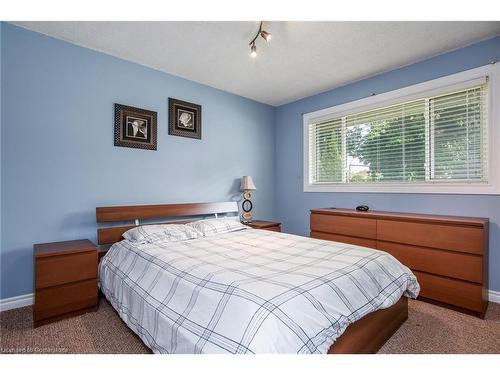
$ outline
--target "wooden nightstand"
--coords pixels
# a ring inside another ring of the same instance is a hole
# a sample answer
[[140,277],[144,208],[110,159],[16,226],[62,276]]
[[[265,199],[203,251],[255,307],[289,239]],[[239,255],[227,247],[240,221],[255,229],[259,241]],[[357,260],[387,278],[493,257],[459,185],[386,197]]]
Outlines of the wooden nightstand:
[[281,223],[277,222],[268,221],[260,220],[254,220],[251,222],[244,225],[246,225],[251,227],[255,229],[261,229],[279,232],[281,232]]
[[89,240],[75,240],[34,245],[35,291],[35,300],[33,312],[34,327],[67,317],[97,310],[97,269],[98,251],[96,246]]

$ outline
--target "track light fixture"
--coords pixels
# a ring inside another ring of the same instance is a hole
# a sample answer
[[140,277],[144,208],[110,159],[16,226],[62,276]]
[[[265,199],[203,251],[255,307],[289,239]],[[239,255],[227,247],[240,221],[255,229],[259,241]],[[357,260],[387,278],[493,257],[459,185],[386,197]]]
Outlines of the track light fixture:
[[255,58],[257,55],[255,41],[253,44],[252,42],[251,48],[251,52],[250,54],[252,58]]
[[269,42],[271,39],[271,34],[269,32],[262,30],[260,33],[260,35],[267,41],[265,42]]
[[261,21],[260,24],[259,28],[255,36],[251,41],[249,44],[251,47],[251,49],[250,56],[254,58],[258,55],[257,54],[256,41],[259,36],[259,35],[268,43],[271,39],[271,33],[267,32],[268,31],[263,30],[263,21]]

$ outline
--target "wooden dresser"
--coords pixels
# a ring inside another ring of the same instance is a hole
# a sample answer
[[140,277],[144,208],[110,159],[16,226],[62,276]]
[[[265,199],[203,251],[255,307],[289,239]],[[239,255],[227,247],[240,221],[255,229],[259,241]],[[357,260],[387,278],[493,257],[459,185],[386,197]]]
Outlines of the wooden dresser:
[[34,327],[53,321],[91,311],[95,311],[97,307],[97,264],[98,254],[97,247],[89,240],[68,241],[39,244],[34,244],[35,282],[35,300],[33,312]]
[[489,220],[486,218],[427,215],[376,211],[360,212],[348,209],[323,208],[311,210],[310,223],[311,237],[359,245],[385,251],[391,254],[413,271],[421,286],[420,298],[445,305],[473,315],[483,317],[487,307],[488,299],[488,234]]

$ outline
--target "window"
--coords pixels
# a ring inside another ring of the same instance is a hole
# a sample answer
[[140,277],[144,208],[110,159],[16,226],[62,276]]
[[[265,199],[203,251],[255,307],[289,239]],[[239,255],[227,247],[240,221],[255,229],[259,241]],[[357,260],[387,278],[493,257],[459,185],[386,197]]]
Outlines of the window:
[[[484,73],[483,76],[452,84],[448,81],[444,88],[437,85],[441,79],[432,81],[432,89],[408,96],[411,87],[380,95],[386,97],[391,96],[391,100],[379,100],[374,96],[357,102],[370,102],[368,106],[356,102],[304,115],[305,135],[305,191],[378,191],[415,192],[415,187],[425,187],[421,192],[455,192],[465,192],[472,187],[483,186],[491,187],[492,177],[489,170],[490,150],[489,92],[491,81]],[[402,91],[407,95],[398,98],[397,93]],[[432,186],[431,190],[424,186]]]
[[333,119],[317,123],[310,124],[310,159],[312,163],[312,181],[319,183],[341,182],[348,183],[404,182],[447,181],[487,181],[487,173],[483,167],[487,154],[487,126],[486,99],[487,83],[483,85],[440,96],[426,98]]

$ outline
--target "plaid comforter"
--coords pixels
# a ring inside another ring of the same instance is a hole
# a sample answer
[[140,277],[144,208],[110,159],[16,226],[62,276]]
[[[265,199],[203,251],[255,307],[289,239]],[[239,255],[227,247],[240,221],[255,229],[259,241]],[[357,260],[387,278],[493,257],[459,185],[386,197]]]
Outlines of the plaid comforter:
[[386,308],[397,302],[402,295],[415,298],[419,291],[418,282],[410,270],[387,253],[362,247],[262,230],[246,229],[240,231],[180,242],[160,241],[149,244],[136,244],[125,240],[113,245],[101,262],[99,272],[100,288],[125,322],[155,353],[325,353],[349,324],[378,309]]

